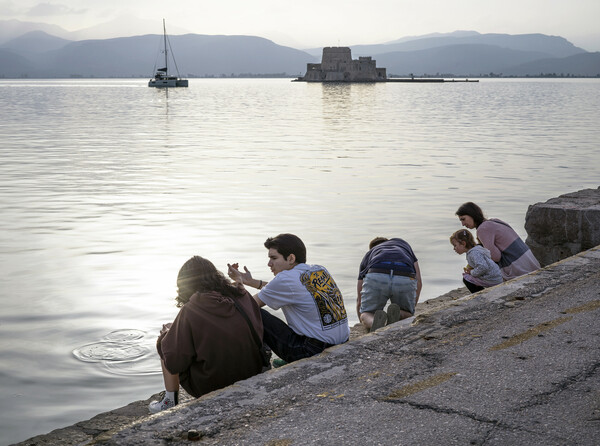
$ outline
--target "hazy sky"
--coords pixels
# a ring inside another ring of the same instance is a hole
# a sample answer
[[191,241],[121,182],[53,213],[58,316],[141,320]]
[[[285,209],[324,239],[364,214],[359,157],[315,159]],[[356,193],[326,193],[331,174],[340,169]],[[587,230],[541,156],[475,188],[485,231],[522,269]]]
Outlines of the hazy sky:
[[471,30],[483,33],[502,33],[515,34],[538,33],[561,36],[589,51],[600,51],[600,0],[345,0],[215,0],[211,1],[191,0],[46,0],[0,0],[0,19],[15,19],[56,24],[69,31],[75,31],[121,18],[118,35],[136,34],[138,29],[137,19],[150,22],[152,29],[140,28],[140,33],[160,33],[162,17],[166,19],[168,30],[175,34],[187,31],[200,34],[240,34],[266,37],[280,44],[301,48],[388,42],[402,37],[460,30]]

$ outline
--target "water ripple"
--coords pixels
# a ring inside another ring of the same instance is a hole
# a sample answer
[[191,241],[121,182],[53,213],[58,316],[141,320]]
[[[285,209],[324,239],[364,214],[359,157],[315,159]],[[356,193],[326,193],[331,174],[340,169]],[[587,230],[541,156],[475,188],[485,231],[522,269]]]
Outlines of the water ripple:
[[109,361],[113,362],[134,361],[142,358],[149,353],[149,349],[141,345],[132,345],[121,342],[102,341],[89,344],[74,349],[73,353],[76,358],[84,362],[100,362]]
[[81,346],[73,350],[74,357],[83,362],[102,364],[108,373],[119,375],[147,375],[160,373],[158,362],[152,354],[152,348],[146,340],[146,333],[140,330],[130,329],[120,329],[112,332],[103,337],[100,341]]

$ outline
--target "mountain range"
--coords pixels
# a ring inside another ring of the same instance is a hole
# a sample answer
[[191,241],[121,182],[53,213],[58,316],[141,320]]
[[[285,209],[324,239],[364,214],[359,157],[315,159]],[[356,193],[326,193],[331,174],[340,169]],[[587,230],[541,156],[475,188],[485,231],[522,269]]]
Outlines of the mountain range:
[[[562,37],[539,34],[510,35],[506,34],[483,34],[473,31],[457,31],[453,33],[406,37],[382,44],[351,46],[352,57],[372,56],[378,67],[385,67],[389,76],[421,76],[425,75],[451,77],[514,76],[600,76],[600,52],[591,53],[577,47]],[[162,35],[152,34],[102,39],[73,40],[73,35],[55,26],[10,20],[0,22],[0,76],[6,78],[131,77],[150,77],[161,62]],[[192,77],[237,76],[302,76],[306,70],[306,64],[320,61],[322,48],[300,50],[280,45],[262,37],[186,34],[169,36],[169,42],[177,62],[177,70],[183,76]]]

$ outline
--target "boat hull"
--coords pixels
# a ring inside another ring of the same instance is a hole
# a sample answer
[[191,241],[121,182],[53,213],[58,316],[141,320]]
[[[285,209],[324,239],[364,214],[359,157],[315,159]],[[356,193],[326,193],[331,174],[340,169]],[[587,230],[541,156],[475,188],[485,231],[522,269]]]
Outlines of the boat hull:
[[184,87],[188,87],[188,79],[150,79],[148,83],[148,87],[165,88]]

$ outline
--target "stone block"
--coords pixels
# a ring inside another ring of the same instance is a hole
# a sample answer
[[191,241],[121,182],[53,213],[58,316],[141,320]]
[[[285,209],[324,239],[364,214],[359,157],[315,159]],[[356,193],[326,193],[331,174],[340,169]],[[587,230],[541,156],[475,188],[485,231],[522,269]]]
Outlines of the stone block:
[[562,195],[542,203],[537,203],[528,207],[525,222],[525,228],[528,234],[526,242],[542,266],[550,264],[594,247],[600,245],[600,187],[596,189],[586,189],[572,193]]

